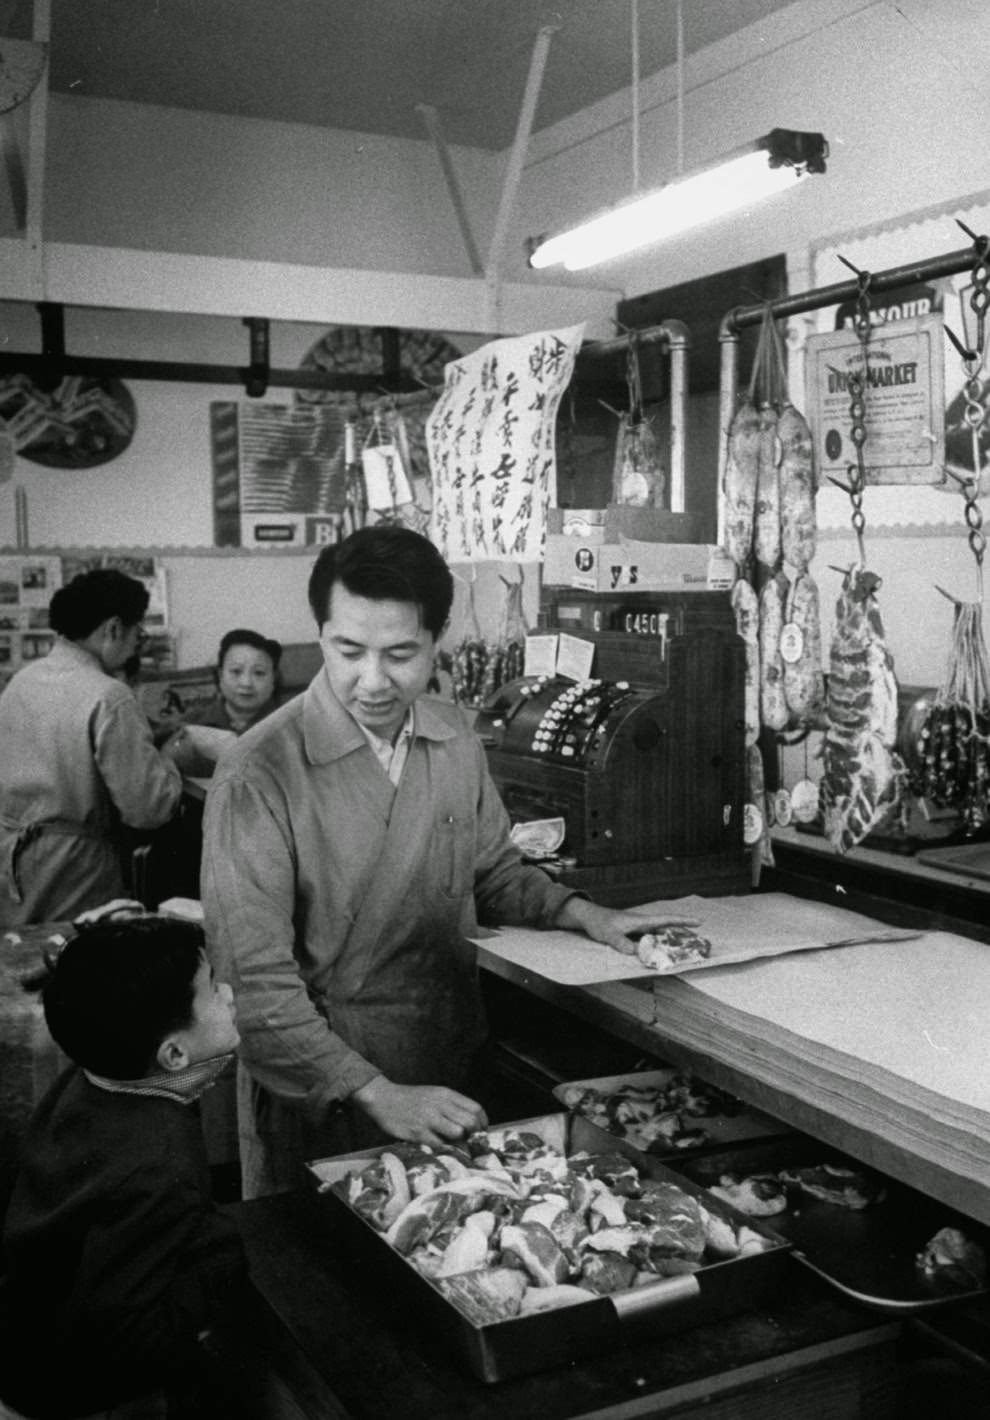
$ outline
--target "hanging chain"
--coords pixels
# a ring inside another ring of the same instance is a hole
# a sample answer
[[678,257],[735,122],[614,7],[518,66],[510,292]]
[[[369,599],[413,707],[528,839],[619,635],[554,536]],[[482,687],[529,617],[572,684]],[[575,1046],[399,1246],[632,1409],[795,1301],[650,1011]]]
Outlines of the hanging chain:
[[979,484],[977,479],[967,483],[964,493],[965,505],[965,519],[968,530],[968,543],[976,561],[977,575],[978,602],[983,603],[983,560],[988,540],[982,529],[983,520],[978,501]]
[[976,563],[977,585],[977,602],[982,605],[984,592],[983,577],[983,563],[987,542],[982,526],[983,520],[978,501],[981,477],[980,434],[987,417],[987,409],[983,402],[985,387],[979,376],[986,362],[986,315],[990,299],[990,265],[987,258],[990,253],[990,238],[986,236],[974,239],[973,289],[968,303],[976,316],[975,350],[967,350],[954,340],[960,354],[964,377],[963,392],[965,404],[963,419],[971,434],[973,473],[964,480],[956,476],[962,487],[965,506],[964,516],[968,532],[968,542]]
[[976,318],[976,349],[981,367],[986,353],[985,328],[987,310],[990,300],[990,237],[983,236],[974,240],[975,258],[972,274],[973,280],[973,289],[969,303]]
[[866,562],[864,541],[865,517],[862,508],[867,476],[864,454],[864,447],[867,435],[865,391],[868,383],[868,348],[871,332],[869,292],[870,273],[861,271],[857,274],[858,290],[853,326],[859,340],[862,354],[862,372],[854,372],[849,378],[851,437],[856,453],[856,463],[847,464],[848,491],[853,509],[851,523],[856,536],[861,564]]

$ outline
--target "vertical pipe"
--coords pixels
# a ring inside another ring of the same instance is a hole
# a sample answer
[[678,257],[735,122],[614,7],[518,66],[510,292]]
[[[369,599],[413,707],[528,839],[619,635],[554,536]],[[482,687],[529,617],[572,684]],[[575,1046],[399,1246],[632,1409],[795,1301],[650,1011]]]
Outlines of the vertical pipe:
[[738,369],[739,335],[728,320],[723,320],[719,335],[721,351],[719,414],[719,438],[717,504],[717,543],[724,548],[725,530],[725,504],[724,485],[729,431],[736,409],[738,386]]
[[664,322],[664,326],[669,329],[671,410],[670,415],[670,506],[672,512],[684,512],[686,508],[686,460],[688,389],[688,363],[687,354],[689,343],[686,326],[681,333],[680,322]]
[[28,503],[26,490],[18,484],[14,489],[16,537],[16,546],[19,551],[28,551],[30,547],[28,517]]

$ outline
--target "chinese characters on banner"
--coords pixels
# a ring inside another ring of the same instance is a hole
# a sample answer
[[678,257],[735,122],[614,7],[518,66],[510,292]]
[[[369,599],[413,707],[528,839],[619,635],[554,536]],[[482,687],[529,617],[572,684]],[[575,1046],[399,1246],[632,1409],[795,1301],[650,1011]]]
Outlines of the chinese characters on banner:
[[543,557],[547,507],[556,494],[555,421],[561,395],[569,382],[585,323],[573,327],[495,341],[445,366],[445,387],[427,422],[426,434],[433,488],[431,538],[448,561],[455,563],[507,560],[520,563],[540,561]]

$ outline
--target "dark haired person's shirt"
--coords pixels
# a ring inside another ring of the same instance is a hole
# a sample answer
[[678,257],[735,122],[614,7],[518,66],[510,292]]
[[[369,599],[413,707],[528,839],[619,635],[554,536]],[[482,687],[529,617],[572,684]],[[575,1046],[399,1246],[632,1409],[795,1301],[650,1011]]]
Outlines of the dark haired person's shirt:
[[[334,1127],[313,1143],[330,1153],[382,1142],[368,1116],[346,1104],[350,1095],[380,1073],[400,1084],[445,1085],[470,1093],[486,1033],[473,938],[479,924],[550,926],[573,891],[524,861],[510,838],[509,819],[488,770],[484,747],[462,710],[424,695],[417,700],[398,784],[364,731],[335,697],[323,671],[304,692],[246,734],[221,758],[207,797],[201,894],[211,956],[219,976],[234,986],[242,1044],[238,1059],[250,1076],[255,1126],[273,1124],[264,1142],[271,1161],[283,1154],[286,1168],[273,1182],[290,1183],[295,1142],[277,1107]],[[246,1198],[271,1189],[264,1168],[256,1174],[242,1151]]]
[[240,735],[266,717],[276,708],[276,701],[274,697],[261,708],[251,719],[249,723],[234,724],[222,697],[218,694],[208,703],[189,717],[184,723],[202,725],[208,727],[228,729]]
[[174,763],[155,749],[149,725],[130,688],[106,673],[96,658],[77,644],[59,637],[48,656],[19,670],[0,698],[0,928],[71,918],[124,894],[119,842],[121,826],[153,830],[168,821],[178,808],[182,790],[181,774]]
[[193,1096],[216,1070],[206,1069],[187,1095],[165,1077],[125,1084],[92,1080],[74,1066],[62,1074],[38,1106],[27,1132],[3,1236],[6,1273],[0,1285],[0,1398],[30,1416],[79,1416],[152,1391],[180,1384],[199,1367],[198,1338],[237,1302],[248,1276],[242,1246],[234,1224],[213,1206],[199,1111]]

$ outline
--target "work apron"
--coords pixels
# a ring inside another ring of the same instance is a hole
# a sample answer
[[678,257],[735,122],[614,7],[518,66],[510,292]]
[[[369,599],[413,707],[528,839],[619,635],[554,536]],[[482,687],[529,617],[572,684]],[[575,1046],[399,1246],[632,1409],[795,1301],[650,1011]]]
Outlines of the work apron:
[[[484,1054],[485,1026],[474,947],[457,929],[456,895],[466,881],[470,892],[473,876],[456,867],[449,855],[457,852],[456,825],[450,823],[449,843],[432,841],[426,891],[446,898],[442,929],[428,919],[396,933],[396,885],[417,881],[422,869],[421,797],[408,786],[394,794],[382,851],[328,985],[314,1003],[336,1033],[395,1084],[446,1085],[484,1103],[488,1073]],[[345,1102],[318,1121],[308,1116],[304,1108],[271,1095],[239,1068],[238,1093],[244,1197],[297,1186],[304,1177],[301,1162],[382,1144],[387,1137],[362,1110]],[[383,792],[377,780],[373,792]]]
[[123,879],[117,847],[108,836],[90,825],[61,818],[20,822],[0,816],[0,926],[11,927],[47,921],[68,919],[123,894]]

